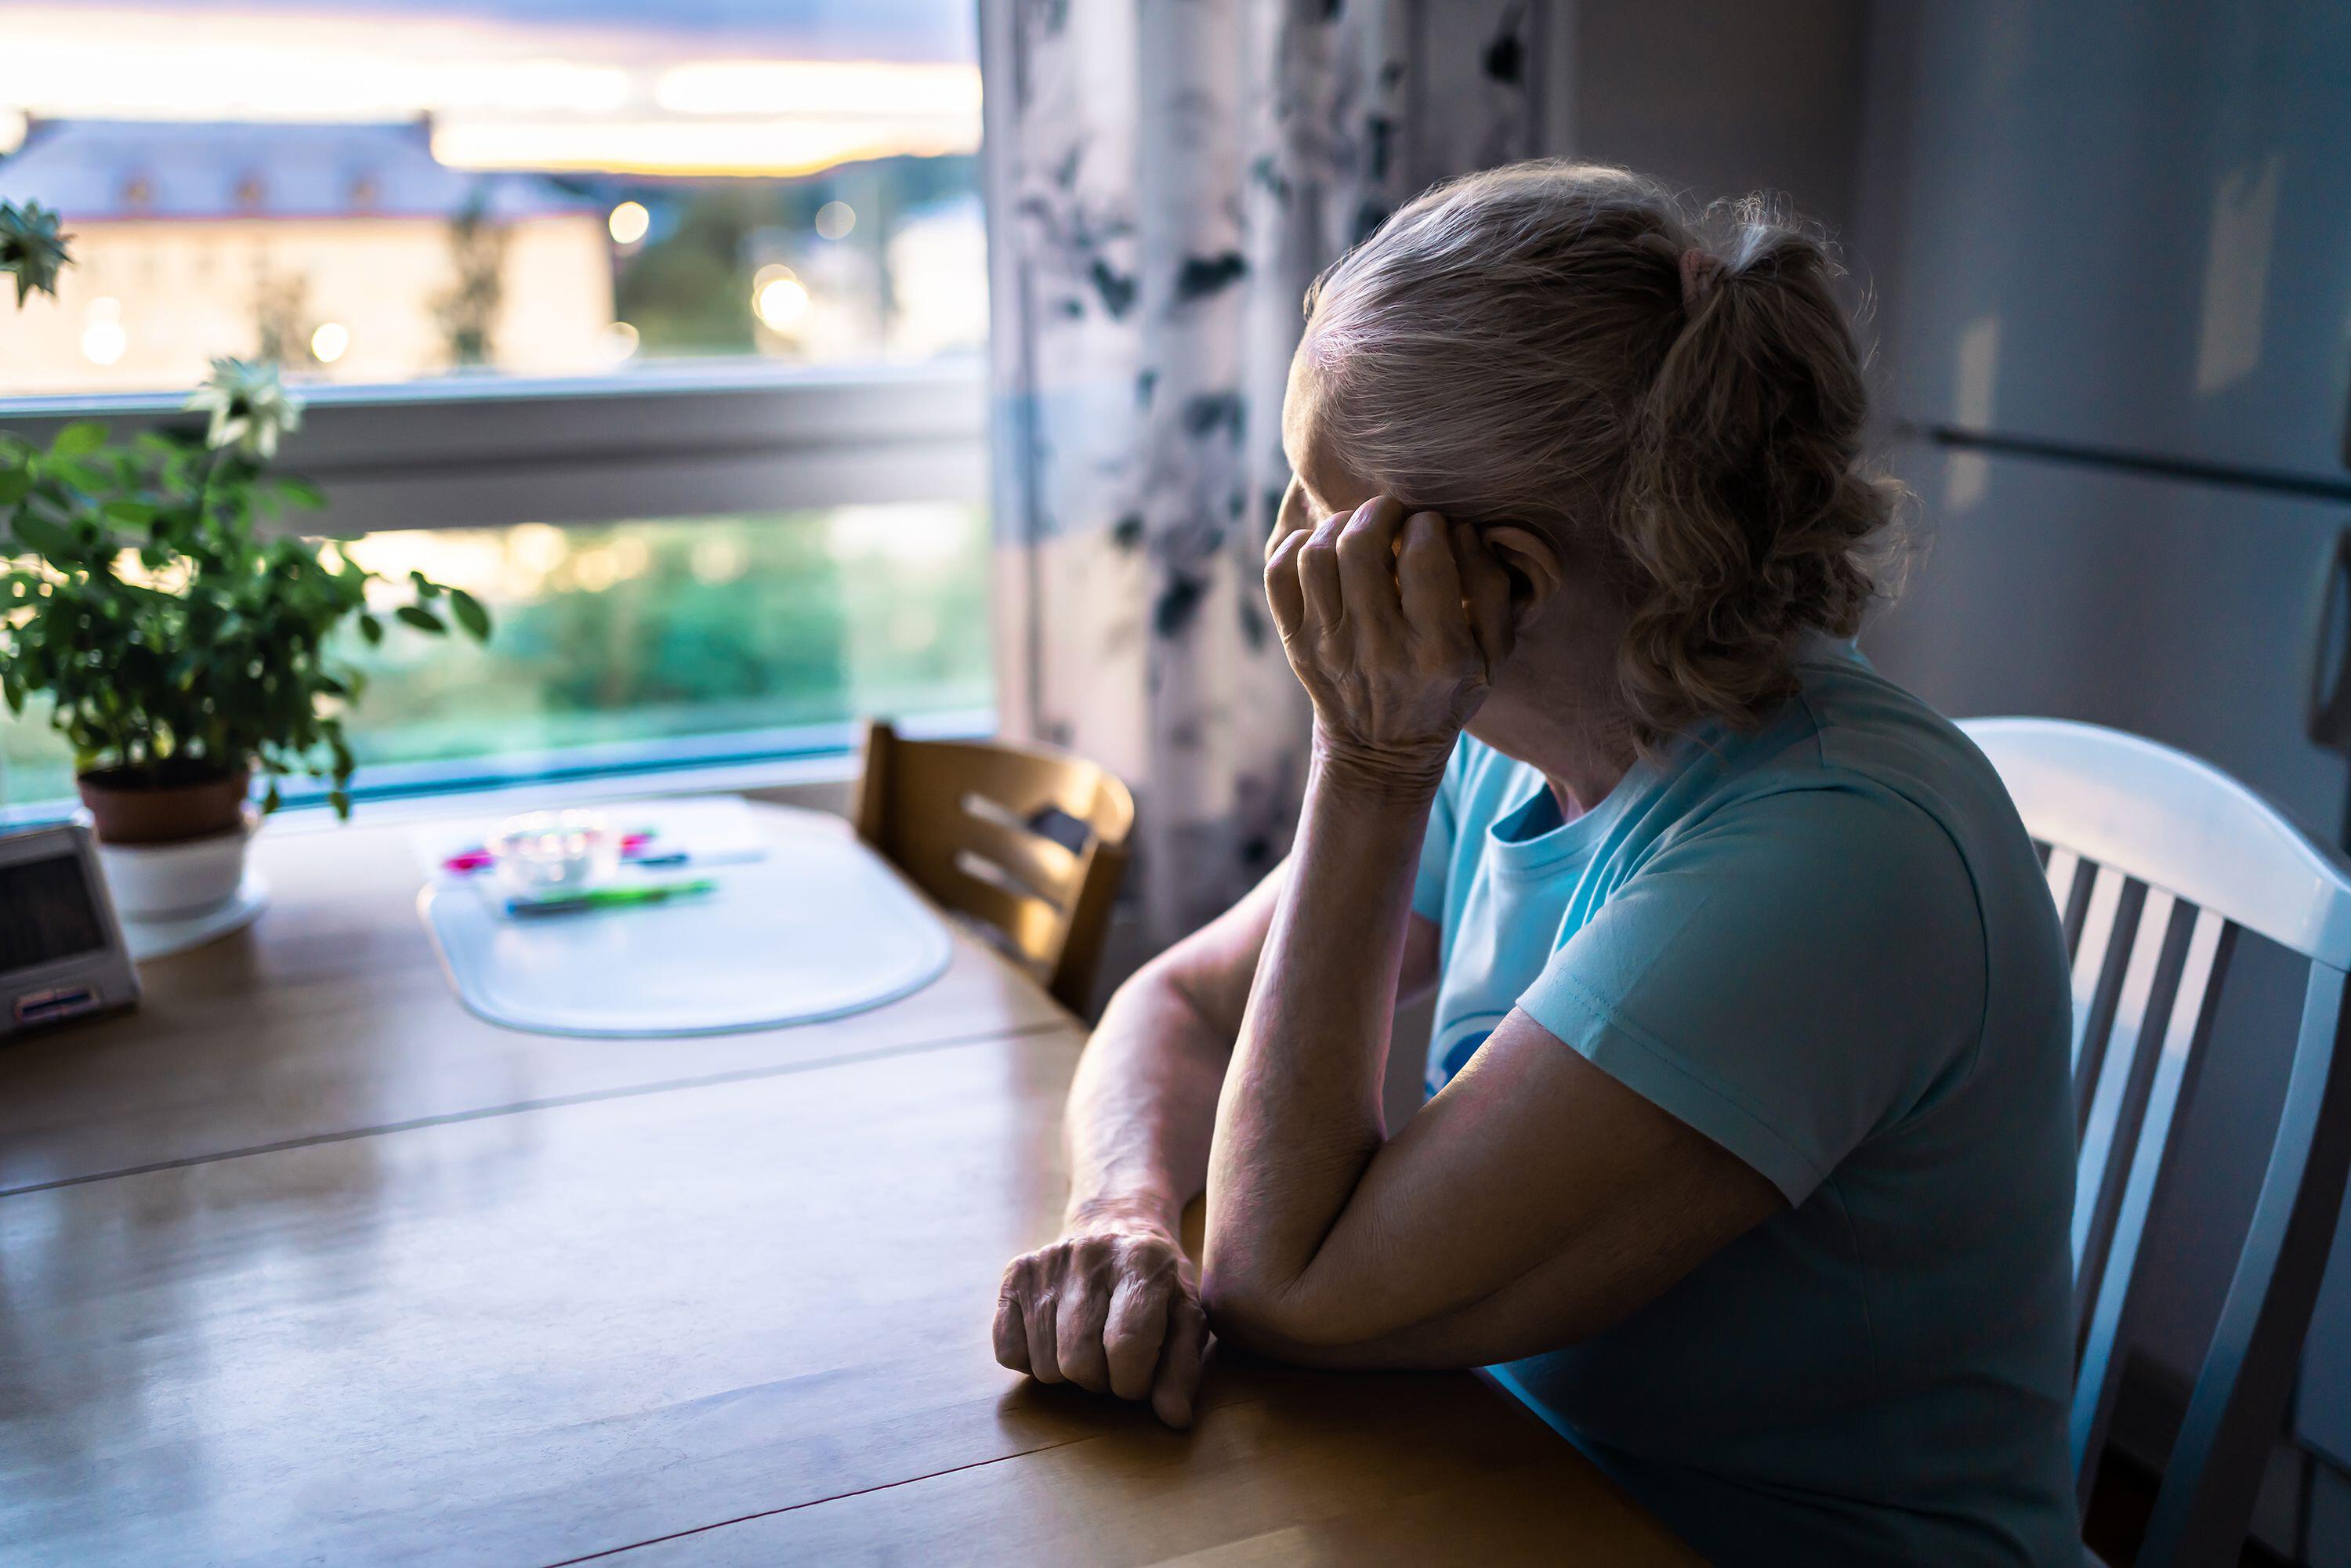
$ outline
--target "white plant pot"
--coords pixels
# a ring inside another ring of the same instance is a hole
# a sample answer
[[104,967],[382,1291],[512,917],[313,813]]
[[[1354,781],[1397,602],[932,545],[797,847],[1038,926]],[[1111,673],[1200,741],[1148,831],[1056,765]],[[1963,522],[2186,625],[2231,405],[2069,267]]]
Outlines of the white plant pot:
[[239,827],[225,832],[169,843],[136,845],[97,844],[98,853],[117,912],[126,924],[188,921],[214,914],[235,900],[245,874],[247,844],[259,825],[259,814],[248,804]]

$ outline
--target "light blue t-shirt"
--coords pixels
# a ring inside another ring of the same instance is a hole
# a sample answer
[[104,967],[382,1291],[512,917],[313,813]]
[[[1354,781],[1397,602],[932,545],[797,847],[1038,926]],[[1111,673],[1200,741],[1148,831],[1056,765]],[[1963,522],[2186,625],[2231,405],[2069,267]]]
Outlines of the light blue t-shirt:
[[1582,1343],[1493,1369],[1501,1381],[1708,1557],[1727,1563],[2080,1563],[2064,1427],[2071,1379],[2069,1218],[2074,1155],[2066,967],[2053,905],[2032,846],[1991,766],[1952,725],[1867,667],[1848,646],[1819,643],[1800,664],[1802,691],[1758,733],[1704,728],[1569,822],[1538,771],[1466,738],[1452,759],[1427,831],[1413,907],[1443,927],[1443,964],[1427,1087],[1439,1090],[1515,1006],[1621,1082],[1744,1160],[1791,1204],[1618,1325]]

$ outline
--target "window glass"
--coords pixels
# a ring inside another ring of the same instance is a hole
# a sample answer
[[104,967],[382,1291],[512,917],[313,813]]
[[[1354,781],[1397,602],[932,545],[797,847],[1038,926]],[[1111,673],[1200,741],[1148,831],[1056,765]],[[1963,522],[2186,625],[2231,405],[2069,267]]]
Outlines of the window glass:
[[985,335],[985,261],[975,169],[980,99],[971,0],[308,0],[231,6],[198,0],[0,1],[0,197],[59,210],[77,256],[57,293],[0,313],[0,394],[184,389],[217,354],[274,361],[298,381],[380,382],[485,371],[591,374],[699,355],[816,362],[928,357],[974,350]]
[[[960,504],[900,504],[606,527],[422,530],[369,535],[350,547],[365,564],[401,579],[413,569],[475,594],[493,613],[495,632],[486,646],[391,622],[378,648],[351,636],[343,652],[369,678],[349,720],[360,789],[775,751],[798,727],[843,722],[862,715],[921,716],[985,711],[992,702],[984,514]],[[36,805],[72,795],[71,758],[37,710],[0,723],[0,778],[7,805]]]

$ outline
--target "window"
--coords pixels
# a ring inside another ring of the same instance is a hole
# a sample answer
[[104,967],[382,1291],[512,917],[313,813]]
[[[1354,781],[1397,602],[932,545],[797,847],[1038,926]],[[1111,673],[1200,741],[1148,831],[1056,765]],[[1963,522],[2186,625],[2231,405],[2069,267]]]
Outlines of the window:
[[[386,644],[356,718],[361,786],[646,761],[706,748],[791,749],[786,731],[871,711],[948,714],[987,706],[981,397],[987,277],[975,162],[980,118],[972,7],[964,0],[815,0],[788,7],[683,0],[654,7],[608,0],[384,0],[231,10],[131,0],[99,10],[0,2],[0,195],[59,209],[77,256],[56,298],[0,313],[0,426],[37,440],[70,418],[99,416],[122,431],[169,420],[214,355],[274,361],[309,404],[279,466],[316,481],[330,498],[322,527],[370,535],[361,550],[460,584],[477,573],[500,625],[486,652]],[[28,715],[0,741],[0,805],[62,795],[66,761]],[[586,664],[557,680],[541,643],[565,626],[595,643]]]
[[[426,634],[394,621],[379,647],[351,637],[341,651],[368,678],[350,734],[366,781],[378,791],[768,755],[838,741],[847,722],[862,713],[983,714],[989,704],[985,518],[977,507],[949,502],[813,508],[776,515],[564,528],[535,523],[492,529],[412,530],[371,534],[352,548],[362,563],[398,577],[423,569],[481,600],[498,620],[498,635],[487,645]],[[71,759],[59,737],[38,723],[10,725],[0,746],[10,798],[45,800],[71,794]]]

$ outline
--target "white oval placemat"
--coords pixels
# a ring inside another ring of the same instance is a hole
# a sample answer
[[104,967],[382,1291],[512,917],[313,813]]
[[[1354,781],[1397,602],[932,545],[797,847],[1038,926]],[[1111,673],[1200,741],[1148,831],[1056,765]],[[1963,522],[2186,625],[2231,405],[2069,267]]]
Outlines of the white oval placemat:
[[420,895],[420,910],[463,1005],[487,1020],[519,1029],[567,1035],[620,1037],[702,1034],[765,1028],[841,1017],[895,1000],[935,978],[949,963],[952,942],[941,920],[861,842],[820,825],[799,826],[777,811],[762,860],[712,867],[716,893],[674,903],[516,920],[504,913],[502,896],[490,877],[435,881]]

